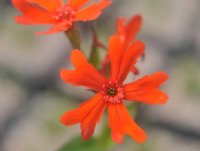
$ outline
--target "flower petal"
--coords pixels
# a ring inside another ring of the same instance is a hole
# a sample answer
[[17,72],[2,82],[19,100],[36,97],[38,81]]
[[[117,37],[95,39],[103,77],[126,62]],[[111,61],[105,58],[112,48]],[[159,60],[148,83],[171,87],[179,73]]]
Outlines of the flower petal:
[[120,104],[112,104],[112,103],[108,105],[108,114],[109,122],[109,126],[111,129],[111,134],[113,141],[115,141],[117,143],[121,143],[123,140],[124,135],[123,126],[121,114],[121,112],[122,111],[118,110],[117,106]]
[[126,27],[126,42],[128,43],[132,41],[134,38],[135,40],[136,34],[140,31],[142,24],[142,17],[139,15],[137,15],[133,17],[129,22]]
[[83,140],[89,139],[92,135],[94,131],[96,124],[102,115],[103,112],[106,106],[105,102],[102,99],[102,98],[101,94],[96,94],[94,97],[80,105],[80,107],[74,110],[69,111],[64,114],[61,118],[61,122],[65,125],[67,126],[79,123],[81,124],[80,127],[81,127]]
[[109,0],[101,0],[100,2],[92,4],[92,5],[77,12],[75,19],[77,21],[81,20],[85,21],[89,20],[93,20],[95,19],[101,14],[102,10],[103,9],[110,5],[112,2]]
[[168,77],[166,73],[162,72],[158,72],[153,74],[152,75],[146,76],[138,80],[128,84],[124,85],[125,97],[126,100],[130,100],[147,103],[148,104],[164,104],[167,100],[168,99],[167,95],[158,89],[158,87],[168,79]]
[[77,50],[73,50],[75,51],[72,51],[71,60],[75,68],[76,69],[72,71],[70,70],[66,70],[64,69],[60,71],[60,75],[63,80],[68,83],[79,86],[85,86],[94,90],[101,90],[102,86],[107,80],[95,69],[93,65],[88,63],[86,59],[83,55],[81,51]]
[[137,125],[128,112],[126,108],[123,104],[119,104],[117,107],[120,112],[122,119],[122,121],[124,125],[124,132],[130,136],[137,142],[139,143],[143,143],[146,139],[147,137],[145,131]]
[[89,115],[85,118],[83,120],[81,123],[82,136],[83,140],[87,140],[88,139],[93,135],[96,124],[98,123],[105,109],[106,105],[106,104],[102,99],[100,100],[99,100],[98,104],[95,106],[93,108]]
[[121,43],[120,38],[118,35],[114,35],[113,37],[112,35],[109,41],[109,56],[111,65],[111,69],[110,78],[112,81],[117,81],[120,83],[122,83],[125,79],[129,72],[133,67],[133,66],[136,62],[139,56],[143,54],[144,48],[145,47],[143,43],[139,41],[134,42],[132,45],[125,50],[123,50],[122,41]]
[[79,9],[79,8],[89,1],[90,0],[68,0],[67,5],[75,9]]
[[125,34],[126,27],[125,22],[126,21],[125,18],[118,18],[116,22],[116,30],[118,34],[124,38]]
[[63,0],[47,0],[49,1],[45,0],[25,0],[29,2],[29,3],[33,3],[34,5],[34,3],[42,7],[42,8],[46,8],[47,10],[52,12],[55,11],[55,10],[63,5],[64,5]]
[[152,90],[140,91],[135,92],[131,92],[125,93],[125,99],[130,100],[136,101],[138,102],[142,102],[148,104],[156,104],[161,105],[165,103],[166,103],[166,102],[168,98],[168,96],[164,93],[158,89],[156,89]]
[[120,82],[122,83],[126,78],[128,74],[133,67],[137,61],[138,58],[143,54],[145,47],[144,43],[140,41],[135,41],[137,42],[134,42],[131,46],[127,48],[128,49],[124,51],[123,58],[120,65],[120,70],[118,76],[118,80],[120,84]]
[[123,104],[124,103],[119,103],[121,104],[109,104],[108,107],[109,125],[110,129],[111,127],[111,131],[112,139],[117,143],[121,143],[123,139],[124,134],[127,134],[131,136],[135,141],[139,143],[143,143],[146,139],[146,135],[144,131],[136,124],[129,114],[126,108]]
[[37,32],[36,35],[40,35],[51,34],[59,32],[65,31],[71,27],[71,26],[68,25],[68,22],[64,21],[62,22],[61,22],[55,25],[48,30],[43,32]]
[[120,42],[120,38],[116,35],[114,35],[110,37],[109,42],[109,53],[108,51],[109,58],[111,65],[111,69],[110,78],[112,81],[116,81],[117,79],[118,74],[120,69],[120,66],[123,54],[122,43]]
[[12,0],[12,4],[24,15],[16,17],[16,21],[19,23],[24,24],[41,24],[47,24],[54,23],[54,21],[52,17],[52,14],[43,8],[36,5],[33,5],[29,3],[25,0]]
[[131,41],[136,40],[135,37],[136,39],[136,34],[140,31],[142,23],[142,17],[139,15],[135,15],[137,16],[133,16],[133,17],[127,24],[126,26],[125,23],[125,18],[119,18],[116,23],[117,33],[120,37],[120,39],[123,44],[123,48],[127,48],[129,46],[130,42],[133,42]]
[[[135,37],[138,31],[140,30],[142,22],[142,17],[139,15],[134,16],[132,19],[131,19],[127,25],[125,25],[125,20],[126,22],[125,18],[119,18],[116,23],[116,28],[117,34],[120,38],[121,42],[123,46],[123,49],[126,49],[130,44],[130,42],[134,41],[132,40],[136,40]],[[139,74],[139,71],[134,65],[131,70],[135,75]]]
[[125,18],[119,18],[116,23],[116,30],[117,34],[120,38],[121,43],[123,44],[123,48],[126,48],[126,29],[125,20],[126,22]]

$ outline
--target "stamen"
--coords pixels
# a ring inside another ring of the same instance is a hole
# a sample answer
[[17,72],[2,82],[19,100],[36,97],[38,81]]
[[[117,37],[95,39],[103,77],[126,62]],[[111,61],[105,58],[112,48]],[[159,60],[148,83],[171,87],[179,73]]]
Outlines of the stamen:
[[103,98],[105,102],[110,103],[121,103],[121,101],[124,97],[124,94],[123,87],[119,85],[116,81],[114,82],[110,81],[109,80],[106,84],[102,85],[102,90],[101,92],[104,97]]
[[72,25],[72,23],[74,20],[75,16],[75,12],[71,7],[67,6],[63,6],[60,8],[58,8],[54,16],[53,15],[53,19],[54,19],[59,22],[63,21],[63,20],[67,21],[69,25]]

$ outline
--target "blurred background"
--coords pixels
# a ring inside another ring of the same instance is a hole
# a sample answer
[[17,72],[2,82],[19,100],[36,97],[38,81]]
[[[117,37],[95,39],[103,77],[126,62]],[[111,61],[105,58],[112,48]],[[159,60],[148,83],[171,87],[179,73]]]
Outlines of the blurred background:
[[[144,20],[142,30],[137,37],[146,43],[146,55],[144,61],[139,61],[138,66],[140,70],[140,74],[133,78],[138,78],[145,75],[160,70],[164,70],[169,74],[170,78],[162,88],[168,95],[169,99],[167,104],[162,106],[156,106],[140,105],[137,114],[137,121],[140,126],[144,128],[148,135],[148,139],[143,145],[139,145],[132,140],[127,136],[122,144],[118,145],[111,141],[109,131],[105,130],[107,115],[105,114],[101,123],[97,126],[93,138],[89,141],[83,143],[80,139],[80,130],[78,125],[67,127],[63,126],[59,121],[60,116],[66,111],[75,108],[81,102],[89,98],[93,94],[82,87],[75,87],[65,84],[58,76],[59,70],[64,67],[71,68],[69,57],[71,46],[63,33],[56,34],[45,36],[35,36],[34,32],[48,29],[43,26],[25,26],[17,24],[14,20],[13,17],[19,14],[11,5],[9,0],[1,0],[0,3],[0,151],[94,151],[128,151],[132,150],[137,151],[200,151],[200,61],[200,0],[175,0],[171,1],[167,0],[113,0],[113,4],[105,10],[98,20],[94,22],[100,38],[106,45],[109,36],[115,32],[115,21],[120,15],[129,18],[133,15],[138,13],[142,15]],[[81,31],[82,43],[82,49],[88,53],[91,43],[91,32],[89,23],[80,23],[79,26]]]

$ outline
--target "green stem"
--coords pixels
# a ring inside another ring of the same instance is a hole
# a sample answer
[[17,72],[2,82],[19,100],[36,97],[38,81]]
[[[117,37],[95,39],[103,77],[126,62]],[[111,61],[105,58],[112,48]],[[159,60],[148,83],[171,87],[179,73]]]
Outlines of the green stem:
[[98,69],[99,67],[100,58],[98,50],[98,49],[93,43],[91,50],[89,59],[92,64]]
[[92,64],[98,69],[100,61],[100,58],[98,48],[98,38],[97,33],[93,24],[91,25],[92,35],[93,33],[92,45],[90,54],[89,59]]
[[75,25],[74,26],[69,29],[70,30],[65,31],[66,36],[68,37],[71,44],[74,49],[79,49],[80,50],[81,49],[80,42],[80,36],[78,31]]

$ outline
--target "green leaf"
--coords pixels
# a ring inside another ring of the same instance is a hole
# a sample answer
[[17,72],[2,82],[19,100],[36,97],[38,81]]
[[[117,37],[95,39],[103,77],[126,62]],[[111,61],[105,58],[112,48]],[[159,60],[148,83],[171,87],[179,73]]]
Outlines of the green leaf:
[[98,138],[90,138],[90,139],[86,141],[82,141],[81,137],[77,137],[72,140],[66,144],[61,147],[58,151],[106,151],[110,149],[114,144],[110,137],[110,131],[106,124],[106,126],[103,131],[102,135]]
[[86,141],[82,141],[80,137],[77,137],[73,139],[73,140],[66,144],[57,151],[106,151],[109,147],[110,146],[107,142],[103,142],[100,140],[92,138]]

